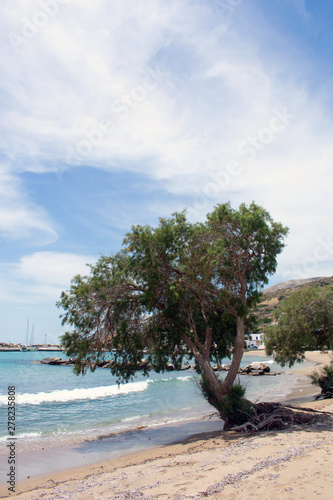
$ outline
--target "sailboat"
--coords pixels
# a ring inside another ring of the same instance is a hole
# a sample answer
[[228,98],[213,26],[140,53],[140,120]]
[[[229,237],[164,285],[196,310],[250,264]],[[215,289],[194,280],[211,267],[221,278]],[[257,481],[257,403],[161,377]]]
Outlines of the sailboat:
[[34,324],[32,327],[32,333],[31,333],[29,349],[31,351],[38,351],[38,347],[36,346],[34,346]]
[[26,341],[26,345],[22,346],[20,350],[23,352],[34,351],[38,351],[38,347],[36,346],[34,346],[34,326],[33,324],[32,329],[30,337],[30,342],[28,345],[29,339],[29,318],[28,320],[27,326]]
[[29,327],[29,320],[28,318],[27,327],[26,340],[26,344],[22,346],[20,350],[23,352],[27,352],[29,351],[28,344]]

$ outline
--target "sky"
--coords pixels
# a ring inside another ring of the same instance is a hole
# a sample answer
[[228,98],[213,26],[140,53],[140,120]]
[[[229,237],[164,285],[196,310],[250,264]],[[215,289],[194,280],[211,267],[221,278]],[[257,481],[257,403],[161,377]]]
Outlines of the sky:
[[158,225],[158,218],[186,209],[190,221],[203,221],[218,203],[230,201],[233,207],[254,201],[268,210],[275,220],[290,228],[283,253],[279,256],[277,272],[270,279],[270,285],[283,281],[333,274],[332,182],[333,138],[333,33],[331,28],[333,5],[330,0],[101,0],[86,3],[81,0],[2,0],[0,8],[1,57],[0,86],[0,250],[1,342],[26,342],[27,320],[31,329],[34,324],[34,342],[55,343],[64,331],[56,304],[62,290],[68,290],[73,275],[89,273],[88,263],[94,263],[101,255],[119,251],[125,234],[136,224]]

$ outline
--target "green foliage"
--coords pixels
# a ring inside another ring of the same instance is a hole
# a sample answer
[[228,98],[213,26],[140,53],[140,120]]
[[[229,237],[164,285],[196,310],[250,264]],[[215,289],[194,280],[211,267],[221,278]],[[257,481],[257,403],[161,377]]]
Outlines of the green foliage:
[[333,346],[333,286],[326,286],[328,287],[305,288],[295,292],[288,299],[284,300],[274,312],[274,316],[277,323],[269,326],[265,328],[265,342],[267,354],[273,354],[274,358],[283,366],[288,363],[290,367],[296,362],[303,361],[305,350],[316,350],[331,349]]
[[229,428],[235,425],[240,425],[247,421],[252,412],[252,406],[250,402],[244,398],[247,389],[239,382],[233,384],[223,399],[217,397],[209,382],[206,379],[202,378],[197,384],[201,393],[208,403],[212,405],[218,412],[220,416],[226,423],[226,427]]
[[[183,361],[195,357],[196,364],[202,369],[207,369],[207,362],[220,364],[223,358],[230,354],[230,348],[235,342],[239,320],[246,321],[250,308],[258,302],[263,284],[267,283],[267,276],[275,271],[277,256],[284,246],[283,240],[288,230],[280,224],[275,223],[264,209],[253,203],[248,208],[244,203],[236,211],[227,203],[216,207],[204,223],[191,224],[186,218],[185,212],[175,213],[169,218],[161,218],[158,227],[135,225],[125,237],[122,250],[114,255],[101,257],[90,269],[90,275],[74,277],[69,292],[63,292],[57,305],[64,310],[61,321],[73,330],[64,335],[62,342],[68,355],[77,358],[75,369],[77,373],[84,373],[87,368],[94,369],[99,361],[113,351],[114,361],[110,368],[112,373],[118,377],[118,382],[127,382],[138,370],[147,375],[149,366],[157,372],[167,370],[167,364],[172,362],[177,370]],[[142,364],[143,357],[148,363]]]
[[[284,245],[283,241],[288,232],[288,228],[283,227],[281,223],[274,222],[268,212],[261,207],[252,202],[248,208],[243,202],[237,211],[231,208],[230,203],[226,203],[216,207],[214,211],[207,216],[208,220],[207,224],[212,233],[212,237],[219,251],[216,255],[217,271],[220,277],[224,276],[223,280],[226,284],[228,279],[233,282],[238,270],[239,263],[245,273],[247,296],[253,300],[252,305],[258,303],[258,292],[262,285],[268,283],[268,276],[275,272],[277,264],[276,256],[282,251]],[[235,243],[237,247],[239,259],[234,259]]]
[[[200,380],[196,380],[196,384],[201,394],[207,402],[215,408],[218,412],[221,417],[222,415],[223,407],[223,403],[214,390],[208,380],[201,376]],[[220,383],[222,384],[222,382],[220,379]]]
[[229,426],[240,425],[246,422],[251,414],[252,404],[244,398],[246,390],[240,383],[235,383],[232,387],[228,392],[223,403],[222,408],[222,413],[227,420]]
[[330,364],[325,366],[320,370],[316,370],[311,374],[309,376],[312,381],[312,384],[320,387],[323,395],[329,397],[333,397],[333,357]]
[[262,324],[268,324],[272,323],[272,319],[270,318],[265,318],[262,320]]

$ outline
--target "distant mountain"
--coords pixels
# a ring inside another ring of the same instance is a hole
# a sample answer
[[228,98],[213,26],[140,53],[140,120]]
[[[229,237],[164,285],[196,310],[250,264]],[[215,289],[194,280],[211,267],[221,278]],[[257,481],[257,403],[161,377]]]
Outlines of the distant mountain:
[[258,331],[266,324],[273,322],[273,313],[281,301],[282,301],[288,297],[297,290],[307,287],[312,287],[333,285],[333,276],[331,277],[317,277],[305,279],[298,279],[280,283],[268,288],[263,291],[263,298],[260,304],[255,309],[254,313],[258,320]]
[[[274,285],[263,291],[263,294],[266,295],[274,293],[278,291],[289,289],[292,289],[302,287],[305,285],[315,284],[313,285],[318,286],[318,281],[332,280],[331,281],[331,285],[333,282],[333,277],[328,278],[318,277],[314,277],[312,278],[291,280]],[[325,284],[327,283],[323,283],[323,285]]]

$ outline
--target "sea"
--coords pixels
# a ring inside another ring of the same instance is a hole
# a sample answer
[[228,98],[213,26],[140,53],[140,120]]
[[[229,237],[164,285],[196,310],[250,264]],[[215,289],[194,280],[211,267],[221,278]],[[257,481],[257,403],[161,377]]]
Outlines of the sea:
[[[107,444],[112,440],[113,456],[120,455],[124,448],[134,450],[133,441],[140,449],[144,435],[146,440],[156,444],[166,443],[174,438],[182,438],[189,433],[222,428],[222,422],[212,416],[214,409],[202,397],[196,384],[198,374],[193,370],[153,373],[147,378],[140,374],[126,384],[118,386],[114,377],[107,368],[97,368],[94,373],[88,372],[83,376],[74,375],[72,366],[55,366],[40,363],[43,358],[56,356],[67,359],[63,353],[29,352],[0,352],[0,411],[1,417],[0,444],[5,446],[9,438],[7,421],[8,387],[15,388],[15,435],[21,455],[54,448],[72,449],[85,442],[93,452],[93,443],[103,443],[104,450],[110,450]],[[280,366],[262,352],[243,356],[241,367],[255,361],[262,361],[268,364],[273,372],[282,372],[275,376],[239,376],[239,380],[246,388],[246,397],[253,401],[278,401],[284,399],[292,390],[296,380],[289,368]],[[97,458],[105,458],[100,447]],[[231,360],[225,359],[226,364]]]

